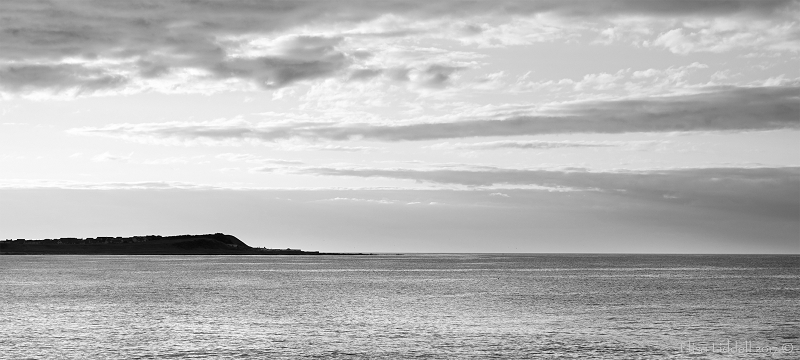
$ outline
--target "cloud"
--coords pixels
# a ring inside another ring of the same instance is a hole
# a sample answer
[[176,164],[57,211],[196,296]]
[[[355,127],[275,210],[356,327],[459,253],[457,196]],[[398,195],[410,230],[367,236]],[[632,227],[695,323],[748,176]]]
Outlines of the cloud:
[[523,149],[540,150],[564,148],[599,148],[616,147],[628,145],[633,145],[640,142],[633,142],[585,141],[552,141],[530,140],[500,140],[498,141],[472,143],[441,143],[430,146],[430,148],[437,149],[482,150],[515,149]]
[[174,157],[170,157],[155,159],[143,160],[139,163],[147,165],[167,165],[186,164],[190,164],[207,163],[208,161],[203,159],[206,157],[202,155],[187,157],[180,156]]
[[70,181],[48,180],[33,180],[3,179],[0,183],[0,189],[56,189],[79,190],[221,190],[227,188],[209,185],[170,181],[117,182],[82,182]]
[[633,96],[673,94],[677,91],[684,91],[693,87],[687,80],[688,76],[702,69],[707,69],[708,65],[695,62],[688,65],[680,66],[674,66],[664,69],[656,69],[652,68],[641,70],[622,69],[612,74],[608,73],[595,73],[587,74],[581,79],[574,80],[569,78],[564,78],[559,80],[533,81],[528,80],[529,73],[520,77],[512,87],[513,91],[520,92],[540,90],[555,91],[572,91],[579,92],[583,95],[593,93],[627,94]]
[[414,123],[401,125],[316,122],[293,122],[258,124],[242,121],[182,122],[115,124],[102,127],[86,127],[68,130],[71,134],[100,136],[147,142],[187,143],[270,142],[288,139],[341,141],[356,139],[379,141],[406,141],[498,136],[511,136],[572,133],[600,133],[758,130],[796,128],[800,125],[800,104],[797,85],[777,87],[715,87],[698,94],[601,101],[588,101],[565,104],[533,115],[521,115],[498,119],[488,118],[439,123]]
[[346,67],[350,62],[343,52],[337,51],[336,46],[343,38],[337,37],[307,36],[292,36],[285,39],[281,39],[273,45],[271,50],[275,51],[275,55],[246,58],[220,59],[206,67],[214,76],[221,79],[234,78],[250,80],[265,88],[279,88],[300,80],[311,79],[329,76]]
[[[466,39],[479,35],[496,42],[518,43],[520,34],[504,28],[502,22],[523,17],[538,19],[540,15],[585,19],[643,16],[670,19],[678,17],[732,17],[757,19],[769,26],[759,34],[781,36],[779,19],[790,19],[797,4],[792,0],[650,1],[626,0],[593,1],[573,0],[551,1],[508,0],[504,1],[419,0],[267,1],[227,0],[142,2],[123,0],[94,1],[86,0],[58,1],[0,1],[0,50],[0,89],[10,93],[26,93],[35,91],[88,93],[131,86],[141,89],[203,88],[204,82],[242,81],[245,85],[277,89],[301,81],[336,76],[355,63],[368,57],[364,51],[345,51],[341,43],[350,38],[380,38],[417,36],[421,30],[403,27],[375,33],[348,33],[346,28],[388,16],[396,16],[400,25],[433,19],[455,21],[458,35]],[[691,40],[700,30],[679,30],[680,33],[667,33],[656,44],[681,52],[691,50],[683,45],[689,40],[703,45],[725,35],[716,35],[699,40]],[[429,67],[426,71],[424,85],[439,88],[448,82],[457,69]],[[485,29],[482,24],[469,23],[475,17],[499,17],[501,23]],[[322,28],[338,25],[340,31],[299,34],[306,30]],[[781,43],[767,42],[770,46],[793,49],[790,39]],[[538,30],[548,35],[559,31],[549,26]],[[371,73],[355,70],[354,79],[366,77]],[[745,43],[760,43],[758,35]],[[451,31],[433,28],[421,31]],[[797,33],[791,26],[786,32]]]
[[[416,201],[411,202],[400,200],[395,200],[383,198],[379,199],[352,198],[346,197],[334,197],[336,198],[325,199],[314,201],[315,202],[344,202],[367,203],[373,204],[392,205],[419,205],[423,203]],[[437,203],[431,203],[428,205],[434,205]]]
[[422,84],[423,86],[431,88],[441,88],[447,86],[450,81],[456,72],[464,69],[463,67],[459,67],[442,65],[432,65],[420,73],[418,82]]
[[0,91],[16,93],[37,90],[46,90],[57,93],[66,90],[72,90],[79,94],[84,93],[92,93],[99,90],[112,89],[128,84],[128,79],[123,76],[106,72],[102,69],[95,69],[76,64],[24,64],[22,65],[12,65],[0,66]]
[[216,158],[234,162],[258,163],[261,164],[288,165],[297,165],[304,164],[304,162],[295,160],[276,159],[266,158],[251,154],[239,153],[223,153],[215,156]]
[[531,185],[556,188],[569,188],[603,192],[625,197],[633,197],[661,202],[669,201],[692,206],[708,206],[736,212],[748,212],[787,219],[797,219],[800,214],[800,168],[711,168],[626,172],[559,171],[491,168],[475,169],[438,169],[428,170],[406,169],[346,168],[319,167],[313,168],[295,169],[296,173],[323,176],[338,176],[400,179],[441,184],[454,184],[481,187],[497,185]]
[[92,157],[91,160],[95,162],[106,162],[111,161],[126,162],[130,161],[132,155],[125,156],[117,155],[110,154],[109,152],[106,152]]
[[580,81],[574,83],[574,89],[578,91],[584,90],[588,88],[592,88],[602,90],[617,86],[616,82],[624,77],[625,70],[621,70],[614,74],[605,73],[593,74],[588,74]]
[[365,68],[367,69],[358,69],[354,70],[350,73],[349,80],[354,81],[362,81],[370,79],[380,75],[385,71],[382,69]]
[[646,46],[658,46],[663,47],[674,53],[681,54],[686,54],[694,52],[712,52],[719,53],[738,48],[762,48],[780,51],[787,50],[797,52],[800,48],[796,40],[800,32],[794,22],[777,23],[773,21],[738,21],[734,19],[716,19],[712,20],[695,20],[683,22],[681,27],[673,28],[663,32],[655,40],[642,42]]

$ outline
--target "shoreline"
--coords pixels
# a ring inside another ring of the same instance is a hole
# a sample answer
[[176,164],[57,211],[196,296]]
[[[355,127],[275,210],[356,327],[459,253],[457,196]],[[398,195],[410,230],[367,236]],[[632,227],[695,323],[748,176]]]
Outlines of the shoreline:
[[289,248],[281,249],[251,247],[234,236],[221,233],[212,234],[164,236],[153,235],[126,237],[66,238],[35,240],[20,239],[0,241],[0,255],[373,255],[362,253],[345,253],[310,251]]

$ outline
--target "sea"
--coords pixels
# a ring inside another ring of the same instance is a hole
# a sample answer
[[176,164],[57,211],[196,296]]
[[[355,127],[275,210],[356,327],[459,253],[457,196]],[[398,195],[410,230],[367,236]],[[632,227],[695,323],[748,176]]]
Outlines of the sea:
[[0,256],[0,359],[13,359],[800,359],[800,256],[691,255],[479,254],[381,254],[340,256],[120,256],[44,255]]

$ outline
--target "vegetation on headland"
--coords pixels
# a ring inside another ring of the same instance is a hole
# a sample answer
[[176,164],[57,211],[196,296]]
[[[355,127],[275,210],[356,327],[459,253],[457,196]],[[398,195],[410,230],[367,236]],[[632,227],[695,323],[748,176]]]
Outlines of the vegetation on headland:
[[42,254],[111,255],[347,255],[343,253],[323,253],[316,251],[304,251],[297,249],[276,249],[251,247],[234,236],[220,233],[213,234],[165,236],[153,235],[126,237],[102,237],[81,239],[77,238],[66,238],[35,240],[20,239],[0,241],[0,254],[5,255],[23,254],[36,255]]

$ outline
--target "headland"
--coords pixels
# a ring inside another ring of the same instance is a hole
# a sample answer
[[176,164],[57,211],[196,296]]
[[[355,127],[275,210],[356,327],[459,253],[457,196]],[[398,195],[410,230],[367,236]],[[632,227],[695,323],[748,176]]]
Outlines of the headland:
[[39,255],[52,254],[75,255],[366,255],[347,253],[324,253],[317,251],[305,251],[297,249],[276,249],[251,247],[234,236],[221,233],[213,234],[165,236],[153,235],[126,237],[66,238],[35,240],[19,239],[0,241],[0,255]]

